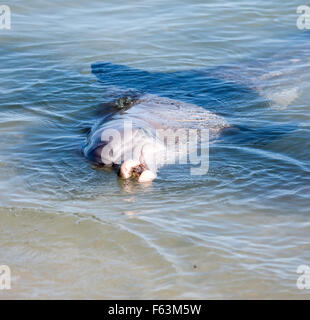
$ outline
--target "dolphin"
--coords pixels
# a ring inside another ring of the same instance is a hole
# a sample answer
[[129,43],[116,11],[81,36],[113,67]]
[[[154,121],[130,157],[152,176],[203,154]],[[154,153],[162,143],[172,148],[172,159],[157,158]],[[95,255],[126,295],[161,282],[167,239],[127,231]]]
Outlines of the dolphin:
[[[126,96],[119,99],[115,102],[115,111],[106,119],[93,128],[89,134],[87,143],[83,150],[84,154],[88,159],[97,164],[107,166],[120,166],[119,171],[119,176],[125,179],[127,179],[133,176],[140,182],[146,182],[154,180],[158,169],[167,162],[171,161],[171,157],[164,158],[167,153],[165,145],[163,141],[157,139],[157,134],[156,130],[160,130],[174,140],[170,148],[175,148],[175,144],[180,145],[181,143],[185,144],[189,141],[181,141],[179,135],[184,133],[187,134],[188,130],[193,129],[208,130],[208,137],[211,140],[217,139],[222,130],[229,127],[228,122],[222,117],[199,106],[185,102],[155,95],[147,93],[142,94],[132,93],[128,93]],[[188,149],[183,146],[179,150],[178,156],[182,157],[186,156]],[[130,131],[126,130],[126,123],[130,125]],[[174,132],[178,132],[177,136]],[[125,154],[128,155],[126,159]]]
[[[214,141],[224,133],[237,132],[237,140],[246,142],[256,140],[263,141],[262,137],[275,138],[279,133],[284,134],[296,129],[295,124],[281,127],[273,126],[257,130],[252,128],[236,127],[226,119],[232,114],[244,109],[244,98],[254,103],[246,105],[248,113],[258,103],[267,105],[270,100],[262,98],[265,87],[268,87],[268,80],[274,74],[268,74],[262,66],[257,67],[241,68],[229,65],[204,69],[190,70],[171,72],[150,72],[108,62],[98,62],[91,65],[92,72],[97,78],[111,97],[116,98],[102,106],[106,111],[102,118],[90,131],[83,152],[87,159],[99,165],[118,167],[120,177],[127,179],[133,176],[141,182],[151,181],[156,178],[157,170],[166,162],[159,157],[164,151],[164,145],[156,140],[156,130],[165,129],[170,129],[174,130],[195,128],[201,130],[208,129],[210,141]],[[131,135],[126,135],[125,121],[131,122],[132,130]],[[242,138],[241,133],[245,133],[250,136]],[[123,154],[131,154],[126,159]],[[118,131],[117,137],[112,135]]]
[[[98,79],[111,97],[118,97],[101,107],[106,110],[101,121],[91,128],[83,152],[87,159],[98,165],[111,166],[118,168],[120,177],[124,178],[137,177],[139,182],[151,181],[156,177],[157,171],[160,167],[171,160],[164,145],[155,139],[157,129],[171,129],[175,132],[180,129],[188,130],[193,129],[208,130],[208,142],[216,140],[224,130],[231,127],[225,117],[227,103],[236,103],[246,94],[254,94],[247,87],[233,81],[219,77],[219,73],[225,73],[225,69],[191,70],[172,72],[150,72],[108,62],[98,62],[91,65],[92,72]],[[186,149],[180,147],[178,156],[183,158],[190,152],[191,146]],[[132,125],[132,133],[128,135],[125,129],[125,121],[130,121]],[[203,105],[195,97],[200,97],[203,90]],[[226,101],[221,98],[225,92]],[[124,154],[131,154],[125,159]],[[111,142],[111,136],[114,132],[114,136]]]

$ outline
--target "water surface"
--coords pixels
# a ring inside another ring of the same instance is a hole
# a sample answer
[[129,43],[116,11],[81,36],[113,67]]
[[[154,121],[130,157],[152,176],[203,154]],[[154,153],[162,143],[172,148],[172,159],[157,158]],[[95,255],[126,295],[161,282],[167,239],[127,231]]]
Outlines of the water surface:
[[[12,291],[0,291],[0,298],[204,298],[309,298],[309,291],[296,288],[297,268],[300,264],[309,264],[310,144],[309,82],[310,78],[309,31],[299,31],[296,26],[298,1],[283,2],[275,0],[262,3],[250,0],[238,1],[134,1],[40,1],[10,1],[12,16],[12,30],[0,30],[0,59],[1,69],[0,94],[0,264],[10,265],[12,273]],[[171,165],[163,168],[152,185],[144,186],[131,181],[120,181],[113,171],[96,169],[79,153],[89,129],[99,120],[105,102],[110,101],[109,85],[140,90],[196,104],[221,115],[240,131],[223,137],[210,146],[210,170],[205,176],[190,176],[190,166]],[[105,61],[135,69],[134,77],[126,79],[126,73],[101,79],[92,72],[91,64]],[[141,80],[141,72],[147,74],[146,81]]]

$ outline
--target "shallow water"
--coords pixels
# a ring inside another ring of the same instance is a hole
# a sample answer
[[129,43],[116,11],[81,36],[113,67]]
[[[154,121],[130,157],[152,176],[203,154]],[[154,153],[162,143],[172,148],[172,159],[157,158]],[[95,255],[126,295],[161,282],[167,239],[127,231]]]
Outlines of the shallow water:
[[[268,298],[309,298],[309,291],[296,289],[297,266],[309,263],[310,145],[309,83],[310,78],[309,31],[299,31],[296,26],[298,1],[283,2],[275,0],[258,4],[253,0],[237,1],[161,1],[71,1],[31,1],[9,1],[12,12],[12,30],[0,30],[0,55],[1,71],[0,94],[0,263],[10,266],[12,274],[12,290],[0,292],[0,298]],[[190,166],[170,165],[160,169],[158,179],[146,187],[131,181],[120,181],[113,171],[96,169],[79,153],[89,129],[102,117],[104,103],[110,100],[109,85],[123,89],[131,88],[196,104],[221,115],[238,130],[223,137],[210,146],[210,170],[205,176],[190,176]],[[91,65],[101,60],[136,69],[130,78],[126,72],[101,78],[92,73]]]

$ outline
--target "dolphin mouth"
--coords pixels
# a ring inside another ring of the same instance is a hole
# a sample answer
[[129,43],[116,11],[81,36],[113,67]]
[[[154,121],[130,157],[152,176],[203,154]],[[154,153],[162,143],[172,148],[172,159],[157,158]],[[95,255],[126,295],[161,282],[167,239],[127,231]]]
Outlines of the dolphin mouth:
[[133,177],[137,179],[139,179],[139,178],[143,172],[143,171],[147,170],[146,166],[143,164],[141,164],[137,166],[132,169],[132,177]]
[[[139,178],[144,171],[147,170],[147,166],[141,163],[131,168],[129,174],[130,178],[132,178],[139,179]],[[123,177],[122,175],[121,168],[121,164],[118,169],[118,175],[119,177]]]

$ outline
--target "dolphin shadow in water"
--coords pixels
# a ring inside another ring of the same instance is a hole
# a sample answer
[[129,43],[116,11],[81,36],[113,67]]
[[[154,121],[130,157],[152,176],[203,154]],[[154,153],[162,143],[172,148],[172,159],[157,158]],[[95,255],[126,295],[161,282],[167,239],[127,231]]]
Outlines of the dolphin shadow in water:
[[[146,93],[199,105],[208,110],[227,118],[244,117],[256,110],[269,106],[269,101],[258,93],[255,89],[255,77],[258,75],[254,73],[251,76],[245,68],[227,65],[194,70],[190,70],[171,72],[150,72],[121,65],[108,62],[98,62],[91,65],[92,72],[104,87],[108,88],[113,87],[119,89],[120,97],[130,97],[133,101],[142,93]],[[224,135],[229,143],[247,144],[256,147],[261,146],[274,140],[297,129],[297,125],[291,123],[280,125],[267,125],[258,128],[236,124],[231,119],[230,123],[234,129],[225,131]],[[108,121],[112,113],[119,112],[119,100],[101,105],[104,113],[103,121]]]
[[248,101],[257,101],[258,94],[248,87],[239,83],[231,81],[233,76],[232,72],[236,72],[233,68],[225,67],[221,67],[198,70],[191,70],[171,72],[150,72],[121,65],[104,62],[98,62],[91,66],[92,72],[103,85],[108,86],[114,86],[124,90],[137,90],[138,92],[149,93],[194,104],[200,105],[211,111],[223,115],[231,113],[233,108],[240,104],[246,95]]

